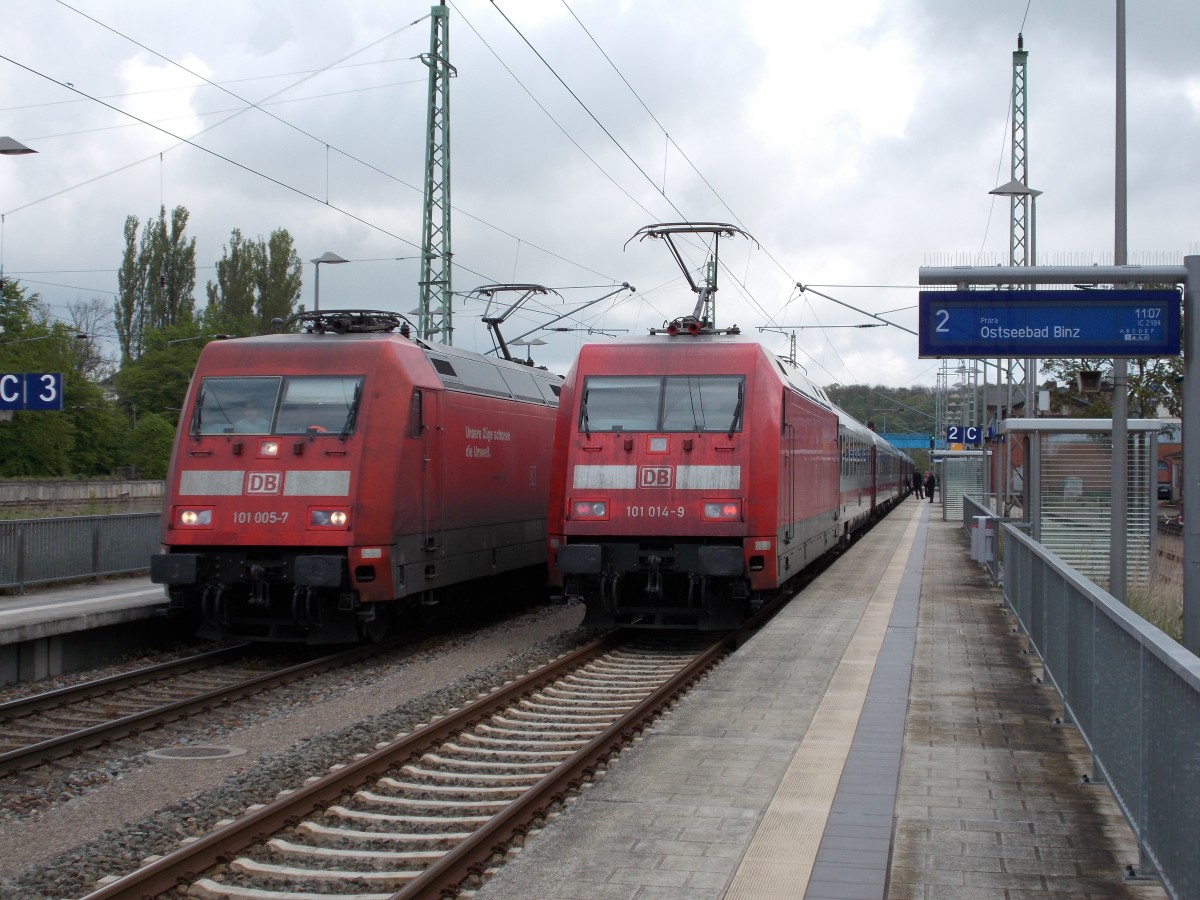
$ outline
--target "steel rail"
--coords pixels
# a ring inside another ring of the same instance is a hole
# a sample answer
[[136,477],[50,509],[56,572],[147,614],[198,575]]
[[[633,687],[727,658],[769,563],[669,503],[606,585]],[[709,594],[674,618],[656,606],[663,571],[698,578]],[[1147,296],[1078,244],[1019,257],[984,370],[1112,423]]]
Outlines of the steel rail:
[[637,733],[729,652],[732,636],[728,636],[703,652],[645,699],[564,762],[523,795],[393,895],[393,900],[430,900],[457,895],[463,882],[472,879],[481,879],[492,855],[504,853],[515,838],[524,837],[533,826],[546,818],[552,805],[563,802],[569,794],[579,789],[584,780],[593,776],[598,765],[611,759],[633,740]]
[[85,749],[111,742],[208,709],[250,696],[299,678],[333,669],[377,655],[391,648],[393,644],[378,644],[342,651],[169,703],[0,754],[0,774],[10,774]]
[[[619,643],[614,633],[586,645],[525,676],[499,688],[474,703],[437,718],[408,735],[338,769],[323,778],[282,793],[278,799],[246,812],[233,822],[211,832],[86,895],[86,900],[153,897],[195,881],[204,871],[231,860],[253,843],[264,841],[275,832],[293,826],[305,816],[324,809],[349,793],[435,748],[454,735],[468,729],[498,713]],[[606,730],[599,759],[612,754],[621,742],[609,735],[620,730],[618,725]],[[670,696],[681,691],[679,674],[671,680]],[[559,793],[564,789],[549,777],[541,783]],[[546,801],[528,801],[536,811]],[[578,781],[581,775],[571,774],[565,781]],[[643,710],[652,704],[645,700],[636,709]],[[431,876],[445,881],[445,869],[438,869],[442,876]],[[668,701],[662,700],[656,706],[660,709]],[[584,749],[575,755],[585,757]]]
[[124,673],[120,673],[41,693],[0,703],[0,722],[5,722],[46,709],[109,693],[118,688],[125,688],[158,680],[165,675],[185,673],[206,668],[217,662],[232,661],[245,653],[250,644],[239,644],[234,646],[213,650],[176,660],[160,663]]

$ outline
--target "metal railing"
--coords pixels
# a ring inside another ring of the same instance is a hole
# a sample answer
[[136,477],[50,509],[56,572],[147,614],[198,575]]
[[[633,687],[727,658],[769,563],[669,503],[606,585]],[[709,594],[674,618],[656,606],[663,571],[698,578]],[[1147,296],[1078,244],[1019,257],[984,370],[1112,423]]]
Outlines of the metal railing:
[[[1004,535],[1000,525],[1008,523],[1027,533],[1028,527],[1019,519],[1002,516],[995,511],[998,505],[996,495],[987,495],[980,499],[964,494],[962,498],[962,518],[964,531],[972,544],[972,557],[985,566],[993,583],[999,584],[1003,580]],[[986,519],[986,535],[978,534],[979,518]],[[980,556],[976,551],[985,551]]]
[[1174,898],[1200,898],[1200,854],[1196,854],[1196,837],[1200,830],[1200,659],[1083,576],[1059,557],[1012,526],[1002,525],[1004,548],[1004,595],[1043,664],[1046,678],[1059,691],[1067,721],[1076,724],[1094,757],[1094,780],[1107,783],[1137,838],[1143,867],[1156,869],[1168,894]]
[[0,521],[0,589],[22,590],[29,585],[57,581],[93,578],[108,575],[135,573],[148,569],[150,557],[159,544],[161,515],[157,513],[67,517]]

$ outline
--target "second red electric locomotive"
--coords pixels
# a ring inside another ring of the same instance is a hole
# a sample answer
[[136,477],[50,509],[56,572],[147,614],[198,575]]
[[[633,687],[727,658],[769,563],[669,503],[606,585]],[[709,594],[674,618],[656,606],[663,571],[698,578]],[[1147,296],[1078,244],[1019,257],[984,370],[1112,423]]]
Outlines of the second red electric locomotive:
[[590,622],[603,625],[713,629],[735,626],[761,600],[907,493],[908,458],[833,406],[824,391],[785,366],[759,343],[733,334],[695,327],[650,337],[584,345],[563,387],[552,472],[549,548],[552,584],[585,601]]
[[338,642],[383,636],[397,607],[436,601],[450,587],[474,579],[545,565],[546,502],[552,433],[561,378],[525,365],[410,339],[396,329],[405,324],[394,314],[365,311],[329,311],[306,316],[303,333],[211,342],[201,355],[183,410],[166,482],[162,552],[151,559],[151,579],[165,585],[173,606],[200,611],[204,634],[275,641]]

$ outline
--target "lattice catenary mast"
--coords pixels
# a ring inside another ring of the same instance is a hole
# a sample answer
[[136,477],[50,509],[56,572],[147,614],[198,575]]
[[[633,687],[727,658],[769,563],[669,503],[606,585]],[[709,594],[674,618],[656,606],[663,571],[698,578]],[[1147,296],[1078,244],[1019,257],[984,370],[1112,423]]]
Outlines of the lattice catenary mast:
[[452,344],[451,268],[450,134],[449,80],[457,73],[449,61],[448,30],[448,7],[442,2],[432,8],[430,51],[420,57],[429,69],[422,250],[418,328],[420,338]]

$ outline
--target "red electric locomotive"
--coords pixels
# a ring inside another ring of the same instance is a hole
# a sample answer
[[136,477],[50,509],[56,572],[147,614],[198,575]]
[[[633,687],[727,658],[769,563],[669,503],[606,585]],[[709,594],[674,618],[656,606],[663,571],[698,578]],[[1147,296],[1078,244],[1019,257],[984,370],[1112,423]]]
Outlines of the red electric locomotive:
[[205,347],[189,388],[167,477],[162,552],[151,559],[151,580],[164,584],[173,607],[199,610],[203,635],[329,644],[383,636],[397,607],[433,602],[467,580],[545,565],[545,519],[552,434],[561,378],[525,365],[409,338],[401,316],[370,311],[331,311],[303,315],[303,333],[212,342]]
[[[823,390],[784,365],[758,342],[741,337],[736,328],[716,330],[700,317],[698,312],[646,337],[584,345],[564,384],[556,432],[548,524],[551,583],[586,602],[589,623],[604,625],[712,629],[734,627],[764,598],[907,494],[911,462],[895,448],[833,406]],[[680,224],[652,237],[704,228]]]

